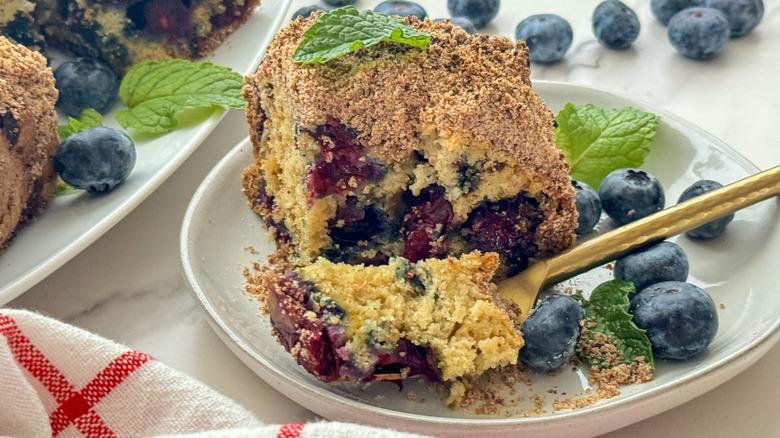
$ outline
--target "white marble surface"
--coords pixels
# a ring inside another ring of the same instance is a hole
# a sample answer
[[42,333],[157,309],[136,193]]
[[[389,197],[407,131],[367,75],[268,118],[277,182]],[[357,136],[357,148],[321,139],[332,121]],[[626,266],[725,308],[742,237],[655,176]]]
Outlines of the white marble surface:
[[[209,169],[248,132],[242,112],[231,111],[217,129],[173,176],[126,218],[75,258],[8,305],[37,310],[143,351],[209,385],[255,412],[260,419],[270,422],[295,422],[316,419],[315,415],[289,401],[260,380],[222,344],[191,297],[180,263],[178,243],[182,215],[192,194]],[[499,16],[485,31],[512,36],[519,20],[532,13],[555,12],[571,22],[576,38],[564,62],[549,66],[532,65],[532,77],[590,85],[631,95],[669,110],[720,137],[763,170],[780,163],[775,123],[780,115],[780,86],[776,77],[780,67],[780,1],[768,0],[763,21],[752,35],[728,42],[725,52],[712,61],[696,62],[677,55],[666,39],[665,29],[652,18],[648,1],[625,1],[637,11],[642,24],[641,36],[630,50],[615,52],[597,45],[590,30],[590,13],[599,1],[577,0],[504,2]],[[780,436],[780,372],[780,345],[776,345],[760,360],[738,376],[711,391],[669,411],[611,433],[609,437],[712,436]],[[421,0],[432,18],[446,17],[445,0]],[[378,1],[358,0],[357,7],[373,7]],[[294,0],[289,13],[309,2]]]

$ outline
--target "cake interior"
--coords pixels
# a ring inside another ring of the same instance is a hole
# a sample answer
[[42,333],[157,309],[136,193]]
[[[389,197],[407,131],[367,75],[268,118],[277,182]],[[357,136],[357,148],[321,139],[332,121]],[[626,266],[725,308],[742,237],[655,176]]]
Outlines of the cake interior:
[[413,263],[403,258],[394,258],[382,266],[349,265],[320,259],[309,265],[270,278],[266,300],[274,329],[282,343],[305,369],[324,381],[345,380],[357,381],[394,380],[419,375],[433,381],[450,381],[480,374],[489,369],[515,363],[523,341],[510,315],[514,314],[510,306],[497,297],[491,279],[498,264],[497,254],[473,252],[459,258],[431,259]]
[[[403,257],[413,262],[429,258],[474,251],[497,252],[501,257],[500,278],[525,269],[531,258],[544,254],[547,249],[538,247],[536,229],[545,217],[541,205],[546,196],[532,178],[511,164],[512,158],[475,141],[471,142],[444,134],[431,124],[423,126],[419,150],[398,159],[383,159],[361,144],[359,133],[332,117],[326,124],[308,128],[294,122],[291,103],[283,88],[269,86],[260,92],[259,107],[265,109],[260,141],[264,145],[256,162],[245,174],[245,184],[254,195],[253,208],[265,218],[280,242],[290,242],[296,250],[294,263],[307,264],[321,256],[335,262],[376,265],[386,263],[393,257]],[[520,186],[530,191],[517,192]]]

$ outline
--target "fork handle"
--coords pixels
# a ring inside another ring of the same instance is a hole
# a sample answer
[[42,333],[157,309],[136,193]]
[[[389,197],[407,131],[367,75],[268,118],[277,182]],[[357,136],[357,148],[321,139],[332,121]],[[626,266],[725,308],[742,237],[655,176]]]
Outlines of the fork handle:
[[776,166],[741,180],[706,193],[615,229],[586,241],[568,250],[546,260],[548,269],[544,285],[553,284],[620,257],[625,254],[642,246],[655,243],[699,226],[776,195],[780,194],[780,166]]

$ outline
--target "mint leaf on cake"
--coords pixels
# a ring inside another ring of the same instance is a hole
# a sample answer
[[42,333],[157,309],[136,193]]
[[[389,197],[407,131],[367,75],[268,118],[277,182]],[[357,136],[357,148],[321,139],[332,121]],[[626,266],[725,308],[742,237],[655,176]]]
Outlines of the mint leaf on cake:
[[120,83],[119,96],[127,107],[117,112],[115,118],[125,128],[131,128],[147,134],[162,134],[172,130],[178,125],[174,115],[184,110],[217,106],[239,109],[243,109],[246,105],[241,93],[244,84],[242,76],[229,68],[215,65],[207,62],[196,62],[180,59],[168,59],[158,62],[142,62],[129,71]]
[[567,161],[571,167],[571,178],[582,181],[597,189],[602,179],[612,170],[628,167],[640,167],[649,152],[649,147],[657,127],[659,116],[630,107],[622,108],[601,107],[590,104],[578,106],[568,102],[558,114],[554,139],[556,144],[564,153]]
[[416,31],[401,20],[368,10],[358,11],[354,6],[346,6],[322,15],[304,34],[304,37],[292,55],[292,59],[299,64],[323,63],[363,47],[369,47],[384,41],[391,41],[411,45],[424,50],[430,38],[430,34]]

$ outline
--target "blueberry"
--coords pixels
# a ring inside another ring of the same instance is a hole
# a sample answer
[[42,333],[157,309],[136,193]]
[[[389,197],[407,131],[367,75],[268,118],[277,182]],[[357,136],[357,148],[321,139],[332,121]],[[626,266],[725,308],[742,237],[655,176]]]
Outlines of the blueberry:
[[722,51],[729,37],[729,24],[725,15],[717,9],[699,7],[695,7],[682,10],[673,16],[668,22],[668,38],[673,47],[684,56],[694,59],[703,60],[712,58]]
[[615,279],[632,282],[637,293],[649,286],[666,281],[687,281],[689,266],[687,257],[683,249],[674,243],[668,241],[664,241],[653,246],[630,253],[618,259],[615,264],[613,273]]
[[75,188],[86,190],[91,193],[110,191],[128,177],[134,166],[136,159],[136,152],[132,140],[124,133],[115,129],[101,126],[71,135],[64,140],[58,149],[54,159],[54,168],[65,182]]
[[657,178],[647,172],[634,168],[621,168],[610,172],[601,182],[598,193],[604,211],[619,225],[623,225],[651,214],[662,209],[665,203],[665,197],[663,189]]
[[313,12],[318,11],[322,11],[327,12],[327,10],[321,6],[317,5],[312,5],[308,6],[305,6],[299,9],[293,14],[291,19],[294,20],[300,16],[304,18],[308,18]]
[[521,328],[525,342],[524,346],[519,353],[519,358],[535,370],[541,372],[553,371],[559,368],[574,356],[580,335],[580,321],[584,319],[584,313],[579,303],[572,297],[565,295],[552,295],[539,304],[524,322]]
[[575,232],[578,235],[583,235],[591,231],[598,222],[600,218],[602,210],[601,203],[599,199],[598,194],[591,186],[581,181],[572,181],[572,184],[576,190],[575,200],[575,204],[578,214],[578,226]]
[[350,5],[354,5],[356,2],[356,0],[322,0],[324,4],[335,7],[340,7]]
[[119,83],[117,76],[106,64],[92,58],[77,57],[63,63],[54,71],[55,85],[59,92],[59,98],[57,104],[68,116],[78,118],[84,109],[91,108],[101,113],[105,113],[117,98]]
[[650,5],[651,11],[657,20],[664,25],[667,25],[671,17],[678,12],[684,9],[691,7],[700,6],[703,2],[703,0],[651,0]]
[[685,360],[705,350],[714,338],[718,328],[718,318],[715,304],[710,296],[702,289],[689,283],[673,281],[655,284],[643,290],[632,299],[629,312],[633,314],[633,320],[637,326],[645,330],[651,342],[654,356],[661,359]]
[[397,0],[387,0],[377,5],[373,10],[375,12],[391,16],[401,16],[399,17],[415,16],[421,20],[425,19],[427,16],[425,9],[417,3],[409,1]]
[[[471,35],[476,34],[477,30],[473,23],[468,19],[464,17],[452,17],[447,19],[452,24],[461,28],[466,32]],[[441,18],[433,20],[435,22],[440,22],[446,19]]]
[[573,32],[569,23],[560,16],[553,14],[540,14],[527,17],[518,24],[515,30],[515,39],[524,41],[528,47],[530,61],[541,63],[551,63],[560,61],[571,45],[573,37]]
[[707,0],[704,6],[720,10],[726,17],[730,26],[730,38],[736,38],[749,34],[758,24],[762,19],[764,11],[763,0]]
[[637,16],[633,10],[620,1],[614,0],[607,0],[598,5],[594,11],[592,17],[592,29],[599,43],[611,49],[626,49],[637,39],[640,29],[640,23]]
[[[734,218],[734,214],[730,214],[688,231],[684,234],[692,238],[707,239],[713,238],[718,236],[724,231],[726,227]],[[723,186],[719,183],[711,180],[701,180],[696,182],[682,192],[677,202],[683,202],[692,198],[721,187]]]
[[447,0],[447,8],[451,17],[464,17],[471,21],[478,30],[487,25],[498,13],[500,2],[499,0]]

